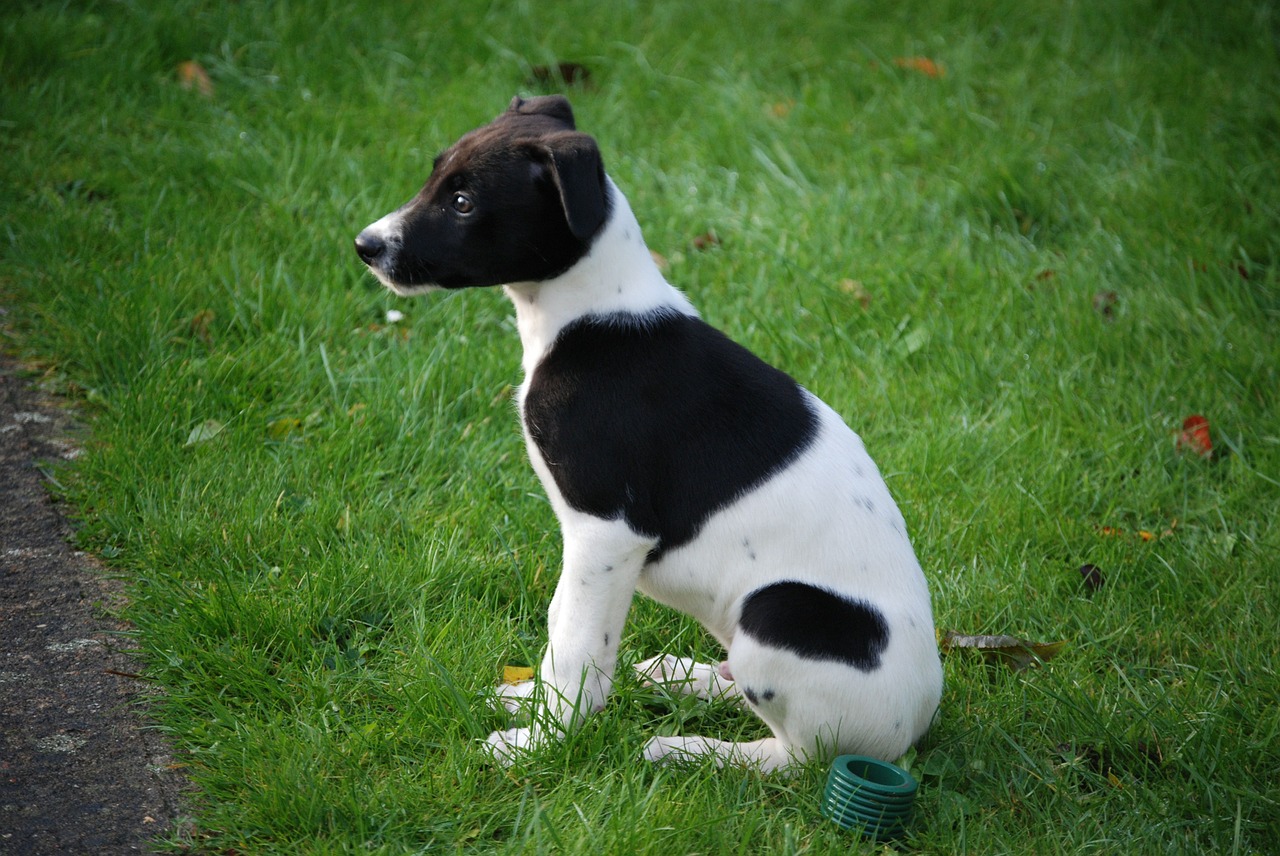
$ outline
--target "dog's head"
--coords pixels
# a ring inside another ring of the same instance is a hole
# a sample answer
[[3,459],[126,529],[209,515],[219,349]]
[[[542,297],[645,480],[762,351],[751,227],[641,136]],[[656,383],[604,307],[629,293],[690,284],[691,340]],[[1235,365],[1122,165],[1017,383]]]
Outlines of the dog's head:
[[355,240],[355,251],[378,279],[397,294],[409,295],[439,288],[449,289],[546,280],[564,272],[586,254],[610,212],[603,165],[594,138],[576,131],[570,102],[558,95],[523,100],[515,97],[506,111],[487,125],[470,132],[437,157],[424,187],[412,200],[364,229]]

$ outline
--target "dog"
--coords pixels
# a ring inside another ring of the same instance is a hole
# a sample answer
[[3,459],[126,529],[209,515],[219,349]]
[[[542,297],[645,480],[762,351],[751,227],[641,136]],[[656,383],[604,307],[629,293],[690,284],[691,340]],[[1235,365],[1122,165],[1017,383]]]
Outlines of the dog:
[[700,319],[687,297],[666,281],[653,259],[627,200],[606,173],[596,140],[577,130],[571,105],[560,95],[515,100],[492,122],[468,133],[436,157],[429,178],[414,199],[359,232],[354,249],[373,275],[397,295],[501,285],[515,307],[524,376],[515,396],[529,457],[551,501],[563,535],[563,568],[548,611],[549,641],[535,680],[498,688],[506,709],[535,708],[529,724],[492,733],[485,744],[503,764],[561,737],[604,704],[613,684],[621,634],[635,591],[696,617],[728,653],[718,666],[662,654],[634,666],[644,682],[699,696],[738,698],[765,722],[774,736],[744,743],[699,736],[653,737],[643,751],[649,761],[703,758],[770,771],[847,752],[895,760],[927,731],[938,707],[943,681],[928,588],[901,514],[860,438],[820,399]]

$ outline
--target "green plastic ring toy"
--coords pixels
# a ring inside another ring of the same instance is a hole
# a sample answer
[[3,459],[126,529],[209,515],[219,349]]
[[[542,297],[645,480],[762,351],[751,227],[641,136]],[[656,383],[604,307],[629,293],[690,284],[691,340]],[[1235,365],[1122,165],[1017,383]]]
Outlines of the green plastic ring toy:
[[882,841],[898,837],[904,832],[913,806],[918,784],[908,772],[892,764],[864,756],[844,755],[836,758],[829,773],[821,805],[821,814],[846,829],[859,829],[864,836]]

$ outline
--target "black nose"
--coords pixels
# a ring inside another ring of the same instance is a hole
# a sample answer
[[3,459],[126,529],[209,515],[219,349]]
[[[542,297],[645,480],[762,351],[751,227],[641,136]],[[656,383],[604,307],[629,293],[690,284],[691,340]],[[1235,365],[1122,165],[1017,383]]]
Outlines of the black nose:
[[354,241],[355,250],[364,263],[373,264],[385,251],[386,245],[383,239],[366,231],[359,234]]

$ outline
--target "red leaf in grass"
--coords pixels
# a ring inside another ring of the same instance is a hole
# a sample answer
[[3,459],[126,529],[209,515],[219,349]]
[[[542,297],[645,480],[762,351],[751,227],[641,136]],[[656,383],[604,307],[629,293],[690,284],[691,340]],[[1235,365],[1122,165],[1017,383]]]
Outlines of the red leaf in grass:
[[1193,452],[1206,459],[1212,457],[1213,451],[1208,419],[1201,415],[1195,414],[1187,417],[1183,422],[1181,433],[1176,437],[1175,446],[1179,451],[1188,451]]

